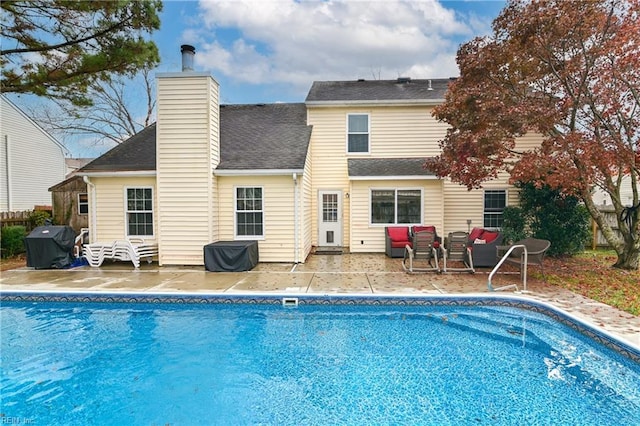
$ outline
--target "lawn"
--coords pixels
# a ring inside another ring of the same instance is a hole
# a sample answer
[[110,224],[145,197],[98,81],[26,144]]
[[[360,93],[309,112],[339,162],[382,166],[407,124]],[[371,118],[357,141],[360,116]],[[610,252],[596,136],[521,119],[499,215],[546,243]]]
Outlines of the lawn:
[[545,269],[548,283],[559,286],[597,301],[604,303],[635,315],[640,315],[640,271],[626,271],[610,267],[615,263],[616,257],[615,252],[607,250],[598,250],[594,251],[590,250],[571,258],[545,258]]

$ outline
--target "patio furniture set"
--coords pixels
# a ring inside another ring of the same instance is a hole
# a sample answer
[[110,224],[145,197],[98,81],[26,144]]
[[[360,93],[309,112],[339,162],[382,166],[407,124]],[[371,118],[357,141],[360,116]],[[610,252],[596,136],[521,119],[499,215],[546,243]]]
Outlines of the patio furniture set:
[[[443,243],[434,226],[393,226],[385,228],[385,251],[387,256],[394,258],[402,258],[402,265],[404,270],[409,273],[424,272],[465,272],[474,273],[476,267],[493,268],[504,255],[509,253],[504,262],[515,266],[522,272],[525,261],[529,265],[536,265],[540,267],[544,276],[543,262],[544,256],[551,243],[547,240],[529,238],[516,242],[511,245],[502,245],[503,236],[500,232],[479,228],[473,228],[470,233],[460,231],[450,232]],[[522,246],[509,251],[512,246]],[[439,264],[442,259],[442,268]]]

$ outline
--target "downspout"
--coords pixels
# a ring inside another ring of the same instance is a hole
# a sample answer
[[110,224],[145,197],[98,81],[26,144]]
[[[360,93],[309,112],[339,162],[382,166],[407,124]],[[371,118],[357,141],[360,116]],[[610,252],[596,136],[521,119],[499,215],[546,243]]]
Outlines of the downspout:
[[12,182],[11,177],[12,179],[11,163],[10,159],[11,157],[11,153],[9,135],[5,135],[6,159],[6,168],[7,174],[6,178],[7,186],[6,190],[7,200],[7,205],[8,211],[12,211]]
[[298,186],[297,173],[294,172],[292,176],[294,183],[294,263],[297,264],[299,263],[299,252],[298,254],[299,249],[298,234],[299,233],[298,226],[299,228],[298,221]]
[[91,224],[89,232],[89,237],[91,243],[95,242],[95,238],[97,235],[97,217],[96,208],[97,206],[95,186],[90,180],[88,176],[83,176],[83,180],[87,185],[90,189],[91,197]]

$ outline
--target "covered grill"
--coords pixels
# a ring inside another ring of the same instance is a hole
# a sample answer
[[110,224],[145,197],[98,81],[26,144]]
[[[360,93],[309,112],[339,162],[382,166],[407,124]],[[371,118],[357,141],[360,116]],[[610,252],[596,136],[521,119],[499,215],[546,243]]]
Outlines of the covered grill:
[[27,266],[39,269],[59,269],[67,267],[72,263],[73,259],[72,253],[75,241],[75,231],[70,226],[41,226],[34,229],[24,240],[26,249],[27,259]]

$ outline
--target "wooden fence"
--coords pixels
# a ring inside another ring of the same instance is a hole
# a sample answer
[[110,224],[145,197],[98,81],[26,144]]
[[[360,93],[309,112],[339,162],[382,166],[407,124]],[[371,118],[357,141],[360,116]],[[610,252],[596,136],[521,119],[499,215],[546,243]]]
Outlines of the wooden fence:
[[19,211],[7,212],[0,212],[0,227],[11,226],[25,226],[27,232],[31,232],[33,225],[31,218],[34,211],[47,211],[51,216],[51,206],[35,206],[34,210]]
[[[616,214],[612,206],[603,205],[598,208],[603,215],[605,221],[620,237],[621,235],[618,228]],[[592,249],[601,248],[608,248],[609,244],[602,234],[601,230],[599,228],[592,218],[592,232],[593,236],[592,245]]]

